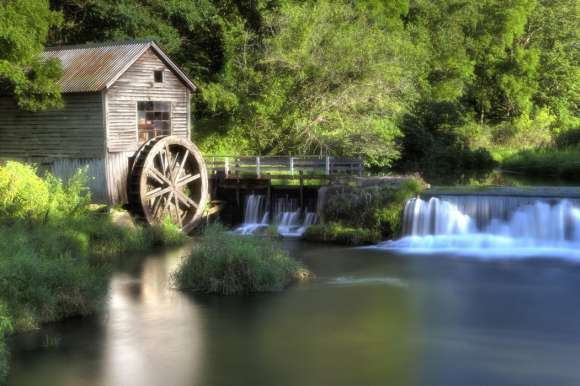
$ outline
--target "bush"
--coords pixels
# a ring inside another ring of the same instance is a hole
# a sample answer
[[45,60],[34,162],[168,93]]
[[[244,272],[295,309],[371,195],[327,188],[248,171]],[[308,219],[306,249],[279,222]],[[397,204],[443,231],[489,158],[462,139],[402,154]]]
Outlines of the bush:
[[0,295],[14,321],[14,327],[18,330],[25,330],[38,327],[41,323],[59,320],[71,316],[86,315],[95,311],[104,298],[108,285],[108,276],[104,268],[92,265],[87,258],[73,256],[64,249],[60,249],[52,244],[50,248],[46,247],[47,243],[38,243],[37,232],[33,232],[32,237],[23,232],[24,227],[11,228],[10,234],[7,227],[0,227]]
[[36,169],[32,166],[26,165],[21,163],[8,161],[4,166],[0,167],[0,218],[8,219],[38,221],[42,219],[47,215],[49,207],[49,190],[45,181],[37,175]]
[[87,207],[90,201],[90,195],[86,187],[87,177],[84,169],[79,169],[69,180],[67,184],[63,184],[61,180],[48,173],[43,178],[39,176],[35,166],[10,161],[0,168],[0,218],[5,221],[14,221],[25,220],[32,223],[44,223],[51,219],[59,219],[70,218],[87,212]]
[[190,255],[183,262],[172,278],[177,288],[184,290],[191,290],[206,293],[213,293],[226,295],[242,293],[263,292],[281,290],[305,275],[305,270],[300,263],[290,258],[282,248],[278,241],[268,237],[250,236],[239,236],[228,232],[222,225],[211,225],[204,230],[202,236]]
[[307,228],[303,236],[304,239],[308,241],[321,242],[329,242],[344,245],[355,246],[371,244],[375,244],[383,240],[381,234],[377,229],[354,228],[347,227],[337,223],[329,223],[331,224],[318,225],[314,225]]

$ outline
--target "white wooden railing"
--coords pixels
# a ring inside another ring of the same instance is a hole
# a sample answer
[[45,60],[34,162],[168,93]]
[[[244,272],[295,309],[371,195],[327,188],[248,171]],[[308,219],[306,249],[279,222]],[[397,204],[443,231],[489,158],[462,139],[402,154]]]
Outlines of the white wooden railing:
[[210,175],[230,177],[252,177],[289,178],[312,177],[310,178],[338,175],[362,175],[364,167],[362,160],[351,158],[339,157],[299,156],[295,157],[291,156],[206,156],[204,158]]

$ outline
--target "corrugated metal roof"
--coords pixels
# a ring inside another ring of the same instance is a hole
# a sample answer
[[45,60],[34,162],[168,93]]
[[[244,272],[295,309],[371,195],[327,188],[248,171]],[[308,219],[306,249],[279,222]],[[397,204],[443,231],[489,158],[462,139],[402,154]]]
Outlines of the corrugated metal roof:
[[183,72],[152,42],[130,42],[126,43],[91,44],[76,46],[65,46],[46,49],[42,55],[43,61],[53,58],[61,60],[63,75],[59,82],[62,93],[99,91],[109,87],[148,49],[152,48],[162,59],[190,89],[195,90],[195,87]]

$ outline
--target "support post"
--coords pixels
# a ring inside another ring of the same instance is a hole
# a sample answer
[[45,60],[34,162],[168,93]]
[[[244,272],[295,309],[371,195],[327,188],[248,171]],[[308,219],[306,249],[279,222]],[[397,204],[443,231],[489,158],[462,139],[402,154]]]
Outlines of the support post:
[[289,161],[290,169],[290,175],[293,176],[294,174],[294,157],[290,157]]
[[260,156],[256,157],[256,171],[258,179],[259,179],[261,175],[261,171]]
[[268,180],[267,186],[266,201],[266,207],[265,205],[266,210],[268,213],[270,218],[273,218],[273,213],[271,209],[272,205],[271,202],[271,180]]
[[224,160],[224,173],[226,178],[228,177],[229,173],[229,158],[226,156]]
[[325,164],[326,175],[330,175],[330,158],[331,157],[327,156],[326,155]]
[[303,171],[301,170],[299,171],[300,183],[300,188],[299,195],[300,193],[299,200],[300,208],[303,209],[304,207],[304,180]]

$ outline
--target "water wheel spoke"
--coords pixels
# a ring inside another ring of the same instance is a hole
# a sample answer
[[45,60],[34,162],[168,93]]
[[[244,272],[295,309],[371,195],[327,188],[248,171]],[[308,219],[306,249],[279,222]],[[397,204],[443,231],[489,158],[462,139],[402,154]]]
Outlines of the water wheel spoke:
[[164,152],[166,161],[166,165],[165,174],[171,178],[172,176],[171,174],[173,170],[172,167],[172,163],[173,163],[171,151],[170,150],[167,141],[164,145]]
[[178,180],[180,177],[188,158],[189,154],[189,150],[186,150],[184,154],[183,158],[180,164],[179,165],[178,171],[177,171],[175,179]]
[[200,173],[196,173],[198,174],[190,175],[192,174],[187,174],[181,179],[177,181],[176,185],[179,187],[181,187],[190,183],[200,178],[201,177]]
[[162,211],[163,213],[167,214],[169,209],[174,192],[172,191],[171,190],[167,196],[165,196],[165,204]]
[[175,214],[180,227],[183,227],[182,219],[181,217],[179,205],[179,201],[177,197],[177,194],[174,194],[173,198],[174,200],[175,210]]
[[168,193],[171,189],[171,187],[166,187],[164,188],[158,187],[146,193],[146,198],[151,199],[153,199],[161,195]]
[[178,190],[176,192],[176,198],[188,208],[192,207],[197,209],[198,208],[198,204],[189,197],[187,196],[182,192]]
[[152,206],[152,211],[154,219],[155,218],[159,218],[159,213],[161,206],[161,205],[164,200],[164,196],[159,196],[154,202]]
[[161,172],[156,168],[152,165],[148,170],[149,175],[151,176],[159,182],[164,185],[171,185],[171,181]]

